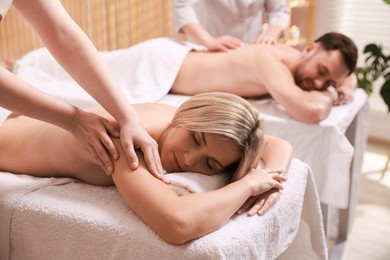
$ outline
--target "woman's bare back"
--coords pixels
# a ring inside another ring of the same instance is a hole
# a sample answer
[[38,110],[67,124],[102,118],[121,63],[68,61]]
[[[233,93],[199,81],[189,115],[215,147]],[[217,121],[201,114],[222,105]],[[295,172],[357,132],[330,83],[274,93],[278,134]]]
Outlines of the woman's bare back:
[[[65,130],[50,124],[23,116],[11,115],[0,128],[0,170],[23,174],[27,174],[39,177],[72,177],[91,184],[100,185],[114,185],[111,176],[106,175],[104,171],[94,160],[89,152],[79,144],[72,134]],[[160,104],[146,104],[144,105],[135,105],[136,110],[140,115],[141,120],[148,132],[155,138],[159,138],[160,134],[166,127],[173,115],[175,108]],[[111,116],[101,108],[98,108],[90,110],[112,120]]]

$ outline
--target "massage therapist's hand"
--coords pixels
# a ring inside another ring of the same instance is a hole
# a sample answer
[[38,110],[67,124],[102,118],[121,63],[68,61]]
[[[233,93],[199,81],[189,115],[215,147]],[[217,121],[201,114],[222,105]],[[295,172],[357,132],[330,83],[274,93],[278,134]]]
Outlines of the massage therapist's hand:
[[253,43],[262,44],[269,44],[273,45],[277,44],[278,38],[275,36],[273,35],[263,34],[259,36]]
[[148,134],[141,124],[137,124],[133,122],[130,122],[126,124],[122,124],[120,134],[122,146],[124,150],[130,166],[130,168],[134,170],[138,168],[139,162],[135,149],[140,148],[144,155],[145,162],[148,168],[155,177],[165,182],[166,182],[163,176],[163,169],[160,158],[158,150],[158,145],[156,141]]
[[[262,215],[275,203],[279,196],[279,189],[283,189],[283,186],[281,186],[280,182],[288,180],[282,175],[283,169],[257,169],[251,171],[260,172],[259,176],[264,178],[264,174],[269,176],[273,180],[278,182],[279,184],[275,183],[275,186],[271,188],[256,196],[250,197],[241,207],[236,213],[241,214],[249,209],[248,216],[252,216],[256,214]],[[258,180],[263,182],[260,177]]]
[[92,155],[100,166],[105,170],[107,174],[111,174],[115,168],[112,159],[118,158],[118,152],[109,135],[109,134],[114,137],[119,137],[119,131],[117,127],[109,122],[108,120],[95,114],[78,109],[75,117],[73,118],[70,131],[76,138]]
[[222,51],[226,52],[232,49],[234,49],[238,48],[242,46],[242,43],[240,39],[231,36],[225,35],[224,36],[213,38],[215,37],[211,37],[203,44],[209,49],[207,50],[216,51]]

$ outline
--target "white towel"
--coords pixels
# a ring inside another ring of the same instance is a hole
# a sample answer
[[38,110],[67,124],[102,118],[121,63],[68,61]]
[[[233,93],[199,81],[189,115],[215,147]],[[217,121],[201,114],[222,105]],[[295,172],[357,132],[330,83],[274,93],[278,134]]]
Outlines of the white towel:
[[209,191],[217,189],[222,187],[228,183],[228,176],[225,174],[220,174],[209,176],[196,173],[188,172],[184,172],[180,173],[170,173],[165,175],[166,179],[170,182],[170,187],[179,195],[185,195],[191,193],[197,193]]
[[[126,96],[130,103],[138,103],[153,102],[158,100],[165,96],[169,91],[173,84],[183,61],[188,52],[194,48],[199,49],[198,45],[182,42],[174,39],[166,38],[159,38],[140,43],[129,48],[106,52],[102,52],[103,58],[118,81],[120,87]],[[92,107],[98,105],[86,91],[85,91],[64,71],[50,54],[47,49],[41,48],[28,53],[15,64],[13,72],[21,78],[45,92],[62,99],[67,102],[83,108]]]

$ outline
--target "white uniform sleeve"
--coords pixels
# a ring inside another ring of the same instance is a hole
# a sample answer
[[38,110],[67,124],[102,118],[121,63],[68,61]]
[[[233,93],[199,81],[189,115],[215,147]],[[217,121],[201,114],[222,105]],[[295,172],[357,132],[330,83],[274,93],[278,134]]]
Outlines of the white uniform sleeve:
[[184,26],[189,23],[199,23],[194,7],[197,4],[198,0],[174,0],[173,3],[173,21],[176,31],[179,32],[183,26]]
[[271,25],[276,25],[282,28],[282,29],[286,29],[289,23],[291,15],[291,11],[290,8],[287,3],[287,0],[266,0],[265,3],[265,10],[268,14],[268,18],[270,26]]
[[0,21],[2,21],[7,13],[13,1],[11,0],[0,0]]

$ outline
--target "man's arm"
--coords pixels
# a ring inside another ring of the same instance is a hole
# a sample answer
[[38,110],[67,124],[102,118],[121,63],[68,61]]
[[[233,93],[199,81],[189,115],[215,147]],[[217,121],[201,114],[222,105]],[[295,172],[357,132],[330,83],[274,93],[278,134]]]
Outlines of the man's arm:
[[293,118],[299,121],[306,123],[313,124],[317,124],[328,116],[330,112],[333,105],[333,98],[331,93],[327,91],[304,91],[294,84],[290,82],[286,84],[285,82],[280,82],[278,86],[274,84],[269,85],[269,91],[273,98],[280,103]]
[[334,105],[343,105],[352,102],[355,90],[356,90],[358,82],[357,83],[357,78],[355,73],[353,73],[347,77],[340,85],[341,86],[337,87],[338,97],[336,101],[335,100]]
[[259,76],[262,83],[274,99],[281,104],[292,117],[297,120],[300,121],[313,124],[318,123],[329,115],[333,102],[333,98],[331,93],[327,91],[305,91],[296,85],[292,73],[286,65],[276,58],[272,52],[266,52],[264,51],[262,56],[258,61],[260,65],[258,65],[259,70],[263,72]]

